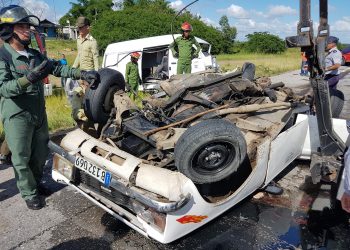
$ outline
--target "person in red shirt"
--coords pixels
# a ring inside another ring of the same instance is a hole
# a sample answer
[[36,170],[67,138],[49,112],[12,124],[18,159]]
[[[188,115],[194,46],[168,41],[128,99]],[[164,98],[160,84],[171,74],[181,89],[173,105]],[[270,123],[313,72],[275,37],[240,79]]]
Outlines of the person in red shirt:
[[303,76],[308,76],[308,60],[306,56],[306,54],[307,53],[303,52],[301,54],[302,63],[301,64],[301,70],[300,75]]

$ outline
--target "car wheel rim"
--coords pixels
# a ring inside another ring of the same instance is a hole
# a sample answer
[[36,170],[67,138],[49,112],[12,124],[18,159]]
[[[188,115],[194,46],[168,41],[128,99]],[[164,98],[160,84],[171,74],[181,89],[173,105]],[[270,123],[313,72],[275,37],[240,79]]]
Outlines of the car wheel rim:
[[222,171],[231,165],[232,161],[235,159],[236,153],[235,147],[232,143],[226,142],[214,142],[216,143],[211,143],[204,146],[199,149],[196,153],[192,159],[192,167],[194,171],[200,174],[207,175],[211,175]]

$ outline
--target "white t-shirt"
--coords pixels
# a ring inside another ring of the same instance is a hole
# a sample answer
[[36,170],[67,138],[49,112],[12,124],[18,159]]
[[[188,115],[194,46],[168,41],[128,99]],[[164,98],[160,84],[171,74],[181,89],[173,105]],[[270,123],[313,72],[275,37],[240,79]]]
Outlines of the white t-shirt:
[[27,57],[28,58],[29,58],[29,54],[28,54],[27,50],[22,50],[24,51],[17,51],[18,53],[22,55]]

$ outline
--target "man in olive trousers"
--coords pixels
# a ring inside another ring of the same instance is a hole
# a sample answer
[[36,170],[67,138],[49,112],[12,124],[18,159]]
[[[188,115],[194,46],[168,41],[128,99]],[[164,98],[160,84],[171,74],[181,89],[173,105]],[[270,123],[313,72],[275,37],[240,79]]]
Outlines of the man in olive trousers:
[[[192,26],[188,22],[184,22],[181,27],[182,32],[182,36],[177,37],[174,42],[170,44],[170,48],[174,57],[178,58],[177,67],[177,74],[187,74],[191,73],[191,68],[192,60],[193,58],[197,58],[199,53],[201,49],[201,47],[193,35],[189,34],[192,32]],[[193,45],[197,48],[194,51]]]
[[137,52],[133,52],[132,54],[131,52],[131,61],[126,64],[125,78],[126,84],[126,89],[129,93],[130,98],[134,100],[136,99],[138,92],[139,85],[141,81],[140,75],[139,74],[138,63],[138,59],[139,59],[141,55]]
[[16,5],[11,5],[0,10],[0,38],[5,41],[4,46],[0,48],[0,95],[1,99],[0,104],[1,117],[4,127],[5,135],[9,148],[12,153],[12,160],[17,186],[28,208],[36,210],[42,208],[45,204],[39,196],[47,191],[40,183],[43,173],[43,167],[47,158],[48,152],[47,144],[49,139],[47,117],[45,109],[45,104],[43,83],[42,80],[50,74],[60,77],[70,77],[74,79],[82,79],[92,83],[99,80],[97,72],[80,71],[79,69],[74,69],[48,59],[37,51],[28,47],[31,37],[31,31],[30,27],[39,25],[39,19],[23,7]]

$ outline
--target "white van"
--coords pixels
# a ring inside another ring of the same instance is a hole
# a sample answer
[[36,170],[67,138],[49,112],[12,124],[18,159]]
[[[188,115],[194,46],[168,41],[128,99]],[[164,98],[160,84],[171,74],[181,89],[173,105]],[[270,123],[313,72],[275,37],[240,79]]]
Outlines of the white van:
[[[151,37],[109,44],[106,49],[103,59],[102,67],[108,67],[117,70],[122,73],[125,78],[125,73],[126,65],[130,60],[130,54],[136,51],[142,54],[142,55],[139,61],[139,70],[140,76],[146,88],[152,88],[150,83],[160,80],[168,79],[171,75],[176,75],[177,63],[177,58],[174,58],[168,46],[181,34],[175,34],[173,39],[173,35],[167,35]],[[192,73],[204,71],[210,69],[216,70],[217,68],[216,58],[211,55],[211,45],[201,38],[195,37],[199,44],[201,45],[202,49],[199,54],[199,57],[192,60]]]

